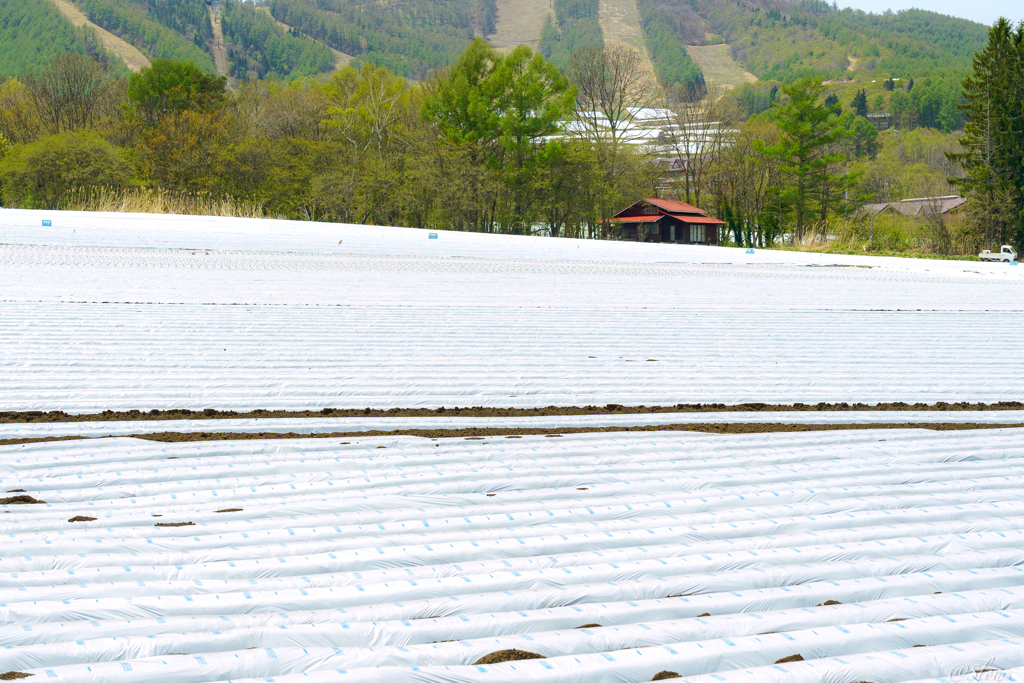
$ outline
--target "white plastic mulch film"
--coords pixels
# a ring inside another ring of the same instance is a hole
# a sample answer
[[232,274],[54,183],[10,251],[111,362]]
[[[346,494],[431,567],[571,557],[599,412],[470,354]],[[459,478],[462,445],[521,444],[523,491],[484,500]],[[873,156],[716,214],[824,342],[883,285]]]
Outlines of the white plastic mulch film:
[[[669,670],[685,681],[887,683],[924,680],[1020,680],[1024,643],[1024,429],[995,428],[975,431],[879,430],[733,435],[649,432],[431,440],[411,437],[162,443],[123,438],[0,446],[0,490],[42,502],[0,507],[0,671],[30,674],[31,680],[91,683],[195,683],[211,681],[641,682]],[[503,649],[535,653],[544,659],[475,664]]]
[[488,406],[674,405],[679,403],[956,402],[1020,401],[1020,385],[1010,359],[1024,358],[1024,331],[1016,321],[1024,304],[1024,268],[1008,264],[889,258],[673,245],[440,232],[434,240],[423,230],[279,221],[0,210],[0,409],[90,412],[184,408],[223,410]]

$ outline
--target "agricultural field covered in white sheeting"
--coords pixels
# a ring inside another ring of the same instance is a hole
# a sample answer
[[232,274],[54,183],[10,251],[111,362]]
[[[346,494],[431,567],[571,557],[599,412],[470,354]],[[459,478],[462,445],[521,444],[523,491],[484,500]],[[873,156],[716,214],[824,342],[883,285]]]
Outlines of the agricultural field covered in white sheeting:
[[1020,399],[1019,383],[1006,360],[1024,358],[1024,333],[1019,322],[1024,303],[1024,269],[1006,264],[846,256],[721,248],[455,233],[379,227],[230,219],[18,211],[0,210],[0,406],[8,410],[64,410],[70,412],[164,408],[287,409],[488,406],[517,407],[624,404],[940,401],[988,402]]
[[[894,683],[1024,665],[1024,429],[947,432],[908,429],[800,434],[708,435],[676,432],[427,440],[412,436],[165,444],[124,438],[0,447],[0,488],[44,503],[3,506],[0,520],[0,670],[27,673],[35,680],[99,683],[469,681],[640,682],[670,670],[686,681]],[[475,665],[489,654],[514,648],[545,658]]]

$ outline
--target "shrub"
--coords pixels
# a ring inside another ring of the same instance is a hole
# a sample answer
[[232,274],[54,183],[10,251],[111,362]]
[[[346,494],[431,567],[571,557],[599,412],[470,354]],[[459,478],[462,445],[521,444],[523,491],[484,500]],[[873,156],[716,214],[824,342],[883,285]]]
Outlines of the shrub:
[[72,189],[84,187],[128,187],[138,183],[137,173],[122,151],[91,130],[61,133],[41,138],[35,142],[14,148],[0,163],[0,178],[3,182],[3,203],[24,208],[38,208],[51,209],[59,207],[65,195]]

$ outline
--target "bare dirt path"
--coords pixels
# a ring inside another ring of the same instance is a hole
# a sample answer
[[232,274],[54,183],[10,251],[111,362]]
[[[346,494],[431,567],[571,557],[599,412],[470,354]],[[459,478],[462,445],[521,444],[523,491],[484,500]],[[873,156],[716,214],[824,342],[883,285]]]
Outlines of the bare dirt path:
[[647,68],[648,76],[652,83],[657,83],[654,68],[646,48],[638,10],[635,0],[601,0],[599,8],[599,20],[605,40],[607,46],[624,45],[634,48],[644,57],[644,63]]
[[50,0],[69,21],[76,27],[87,26],[96,32],[105,50],[121,59],[133,71],[138,71],[151,65],[150,60],[137,48],[120,38],[90,21],[87,16],[76,7],[65,0]]
[[550,16],[554,22],[554,13],[549,0],[497,0],[496,33],[488,37],[490,43],[505,52],[521,44],[527,45],[535,50],[538,46],[541,32],[546,17]]
[[741,65],[733,58],[727,44],[703,46],[687,46],[687,50],[692,59],[703,71],[706,81],[715,83],[724,89],[732,89],[744,83],[752,83],[757,81],[757,77],[743,69]]
[[211,4],[208,8],[214,35],[214,42],[211,48],[211,52],[214,59],[216,68],[219,74],[223,76],[228,76],[228,55],[224,44],[220,12],[215,10]]

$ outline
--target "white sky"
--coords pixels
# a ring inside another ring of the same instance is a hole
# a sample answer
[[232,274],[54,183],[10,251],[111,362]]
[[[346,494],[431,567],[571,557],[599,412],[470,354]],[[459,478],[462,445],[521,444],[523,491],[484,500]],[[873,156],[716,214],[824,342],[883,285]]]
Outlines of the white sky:
[[881,13],[888,9],[895,11],[912,8],[917,8],[969,19],[983,24],[990,25],[1001,16],[1008,18],[1015,24],[1024,19],[1024,3],[1020,0],[850,0],[844,1],[840,0],[840,5],[877,13]]

